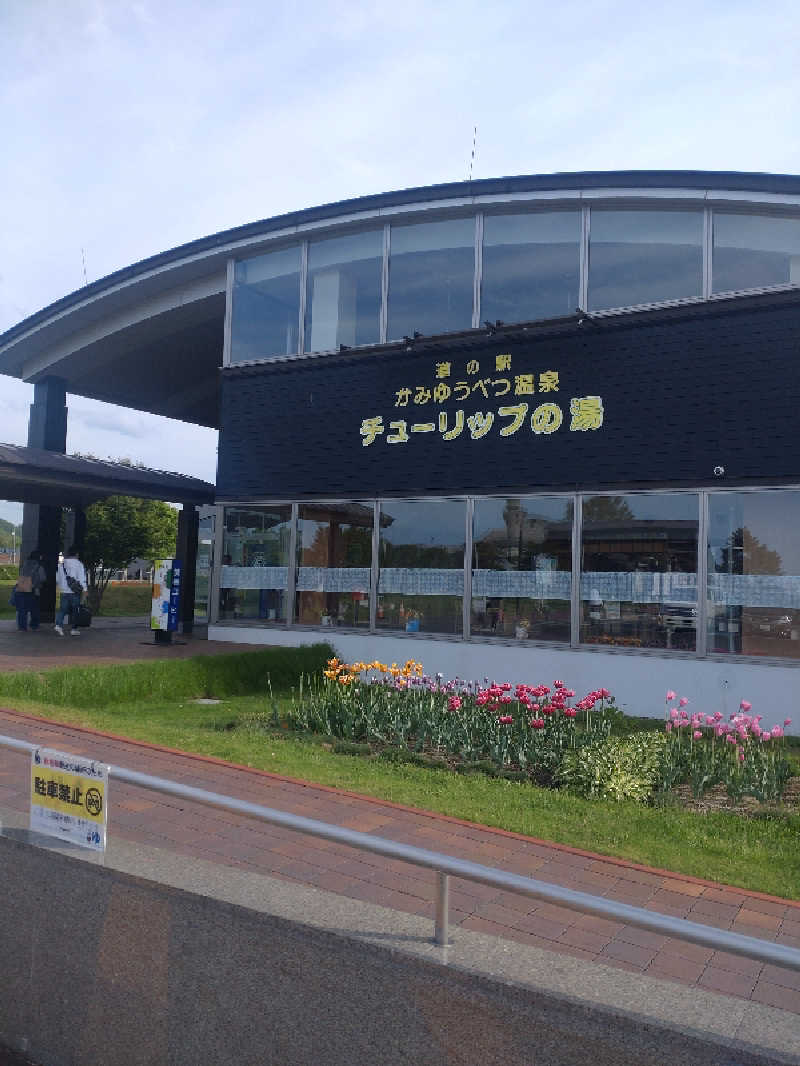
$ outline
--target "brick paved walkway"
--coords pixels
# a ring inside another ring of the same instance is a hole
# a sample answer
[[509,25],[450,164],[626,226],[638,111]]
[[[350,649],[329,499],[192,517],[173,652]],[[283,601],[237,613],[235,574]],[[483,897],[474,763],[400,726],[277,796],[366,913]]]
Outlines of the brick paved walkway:
[[[438,851],[653,910],[800,948],[800,904],[652,869],[401,806],[237,766],[0,710],[0,733],[269,806]],[[119,784],[113,785],[108,832],[133,841],[303,884],[410,913],[434,916],[434,873],[239,817]],[[476,884],[453,879],[451,893],[452,924],[542,948],[744,998],[800,1014],[800,973],[712,950]],[[28,758],[0,747],[0,809],[28,810]]]

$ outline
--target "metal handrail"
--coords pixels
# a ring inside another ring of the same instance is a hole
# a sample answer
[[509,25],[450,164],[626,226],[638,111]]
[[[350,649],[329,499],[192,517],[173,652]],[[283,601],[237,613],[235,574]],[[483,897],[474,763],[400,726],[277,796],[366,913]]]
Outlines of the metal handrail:
[[[438,877],[434,942],[441,947],[448,943],[449,877],[453,876],[546,901],[565,908],[628,924],[662,935],[679,938],[700,945],[800,971],[800,950],[786,946],[651,911],[436,852],[274,809],[108,764],[109,778],[204,805],[252,817],[271,824],[358,849],[434,870]],[[42,746],[0,735],[0,745],[31,754]]]

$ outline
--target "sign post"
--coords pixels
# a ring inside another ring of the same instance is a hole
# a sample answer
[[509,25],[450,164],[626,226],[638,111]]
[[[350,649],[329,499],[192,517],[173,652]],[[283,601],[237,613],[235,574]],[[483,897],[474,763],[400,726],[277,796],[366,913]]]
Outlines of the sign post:
[[38,747],[32,752],[30,829],[97,851],[104,851],[106,844],[108,767],[87,758]]
[[153,579],[150,629],[154,632],[155,644],[168,644],[172,642],[172,635],[179,627],[183,569],[182,562],[177,559],[155,560]]

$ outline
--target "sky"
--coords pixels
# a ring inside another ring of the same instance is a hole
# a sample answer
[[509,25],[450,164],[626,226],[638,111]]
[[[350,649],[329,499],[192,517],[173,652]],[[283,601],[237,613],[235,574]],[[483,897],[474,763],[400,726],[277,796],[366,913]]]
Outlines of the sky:
[[[477,126],[473,176],[621,169],[698,169],[800,173],[800,125],[795,114],[800,92],[800,7],[795,0],[701,2],[643,5],[639,1],[539,0],[361,2],[309,0],[167,0],[0,0],[0,332],[84,284],[152,254],[239,224],[348,197],[467,178]],[[215,480],[216,433],[70,395],[67,450],[122,458]],[[32,386],[0,376],[0,442],[25,444]],[[0,502],[0,518],[21,519],[21,505]]]

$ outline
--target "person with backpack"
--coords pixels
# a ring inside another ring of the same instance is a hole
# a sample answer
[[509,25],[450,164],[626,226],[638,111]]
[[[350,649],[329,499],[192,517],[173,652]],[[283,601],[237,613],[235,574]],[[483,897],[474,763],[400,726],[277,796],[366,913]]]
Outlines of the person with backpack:
[[65,618],[69,616],[72,636],[80,636],[80,631],[77,627],[79,609],[82,595],[87,586],[87,581],[85,569],[79,558],[75,546],[71,546],[67,552],[62,562],[58,567],[56,575],[57,587],[60,593],[60,606],[57,614],[54,628],[56,633],[63,637],[64,633],[63,625]]
[[15,602],[17,613],[17,626],[20,631],[27,631],[29,614],[31,631],[38,631],[40,624],[40,591],[47,578],[46,572],[41,564],[41,556],[38,550],[30,551],[28,558],[22,565],[15,589]]

